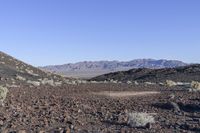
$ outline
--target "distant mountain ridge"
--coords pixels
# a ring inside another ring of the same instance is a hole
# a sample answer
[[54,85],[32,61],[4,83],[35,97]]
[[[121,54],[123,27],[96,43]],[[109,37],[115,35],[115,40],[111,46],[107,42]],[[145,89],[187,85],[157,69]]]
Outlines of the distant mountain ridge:
[[96,76],[112,72],[120,71],[124,71],[136,68],[147,68],[154,69],[167,68],[171,68],[183,66],[189,65],[188,64],[181,61],[175,60],[168,60],[160,59],[162,60],[148,59],[135,59],[137,60],[127,61],[87,61],[75,63],[71,63],[62,65],[55,65],[40,67],[39,68],[43,70],[54,72],[60,74],[62,74],[68,77],[79,78],[89,78],[96,77]]

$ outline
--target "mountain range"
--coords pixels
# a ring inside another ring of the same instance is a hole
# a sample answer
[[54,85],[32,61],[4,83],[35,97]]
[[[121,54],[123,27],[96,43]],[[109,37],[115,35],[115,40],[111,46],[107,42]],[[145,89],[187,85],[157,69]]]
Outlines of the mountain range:
[[167,68],[171,68],[183,66],[189,65],[188,64],[181,61],[175,60],[166,60],[162,59],[158,60],[152,59],[135,59],[137,60],[127,61],[87,61],[75,63],[71,63],[62,65],[55,65],[40,67],[39,68],[43,70],[53,72],[59,74],[65,75],[67,77],[80,78],[84,78],[86,79],[109,73],[114,72],[121,71],[125,71],[136,68],[147,68],[154,69]]

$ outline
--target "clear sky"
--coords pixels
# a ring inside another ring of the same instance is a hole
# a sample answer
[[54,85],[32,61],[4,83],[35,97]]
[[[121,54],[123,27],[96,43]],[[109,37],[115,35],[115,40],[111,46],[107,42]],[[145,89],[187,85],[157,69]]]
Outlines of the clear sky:
[[139,58],[172,59],[181,60],[187,62],[196,62],[200,63],[200,0],[0,0],[0,50],[5,52],[30,64],[38,66],[53,64],[61,64],[80,61],[91,60],[130,60]]

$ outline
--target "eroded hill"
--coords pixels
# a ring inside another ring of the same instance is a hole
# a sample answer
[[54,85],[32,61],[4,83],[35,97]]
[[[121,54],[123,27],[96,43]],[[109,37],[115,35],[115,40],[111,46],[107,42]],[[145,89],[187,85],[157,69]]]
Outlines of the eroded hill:
[[200,65],[198,64],[194,65],[187,66],[174,68],[155,69],[142,68],[129,70],[130,71],[123,71],[111,73],[99,76],[91,79],[91,80],[100,81],[108,81],[113,80],[125,82],[130,81],[149,82],[164,82],[167,80],[171,80],[179,82],[190,82],[194,80],[195,81],[200,81]]
[[31,85],[35,86],[46,85],[46,84],[51,85],[58,85],[63,83],[63,81],[67,78],[64,78],[58,75],[47,72],[45,72],[39,69],[27,64],[8,55],[2,52],[0,52],[0,84],[5,86],[12,87],[22,85]]

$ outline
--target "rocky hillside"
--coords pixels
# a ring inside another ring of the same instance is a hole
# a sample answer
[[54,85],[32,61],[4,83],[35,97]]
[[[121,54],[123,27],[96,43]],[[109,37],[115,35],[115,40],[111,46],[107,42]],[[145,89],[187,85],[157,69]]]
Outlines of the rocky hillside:
[[62,77],[58,75],[53,74],[48,72],[45,72],[39,69],[27,64],[12,57],[2,52],[0,52],[0,84],[9,87],[15,87],[21,85],[30,85],[34,86],[47,85],[45,84],[52,85],[57,85],[62,83],[65,79]]
[[52,66],[40,67],[41,69],[57,73],[62,74],[68,77],[81,78],[89,78],[104,74],[112,72],[120,71],[124,71],[129,70],[135,68],[149,68],[153,69],[164,68],[170,68],[182,66],[188,65],[187,64],[180,61],[172,60],[163,60],[143,59],[136,59],[138,60],[127,61],[129,62],[110,61],[105,61],[85,62],[81,62],[73,64],[69,64],[59,65]]
[[200,81],[200,64],[195,64],[197,65],[191,65],[182,67],[172,68],[154,69],[142,68],[136,69],[132,69],[128,71],[123,71],[111,73],[99,76],[91,79],[91,80],[100,81],[104,81],[115,80],[125,82],[130,81],[149,82],[163,82],[167,80],[171,80],[179,82],[191,82],[192,80],[196,81]]

